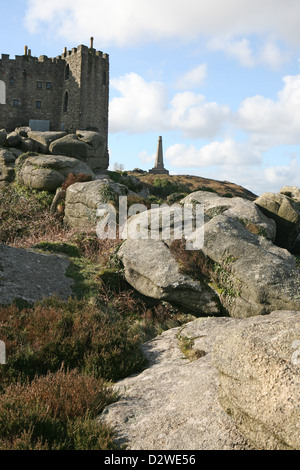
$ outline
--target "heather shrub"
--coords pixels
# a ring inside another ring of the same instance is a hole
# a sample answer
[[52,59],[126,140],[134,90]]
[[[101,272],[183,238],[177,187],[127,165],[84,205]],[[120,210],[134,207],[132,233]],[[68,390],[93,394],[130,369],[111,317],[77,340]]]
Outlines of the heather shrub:
[[47,192],[39,192],[32,190],[28,190],[23,187],[16,184],[11,184],[10,186],[0,190],[0,243],[20,245],[34,244],[37,240],[51,233],[53,237],[58,236],[63,230],[61,217],[50,214],[50,206],[52,198]]
[[108,315],[88,302],[71,299],[66,303],[55,299],[49,299],[35,305],[34,307],[20,310],[15,305],[0,308],[0,337],[6,343],[7,363],[0,368],[0,382],[2,387],[15,380],[32,380],[35,375],[45,375],[48,371],[54,372],[60,369],[62,365],[66,368],[89,372],[95,376],[115,381],[141,368],[144,364],[144,359],[138,347],[138,338],[130,334],[130,317],[124,318],[114,309],[114,316]]
[[65,450],[114,449],[113,438],[113,433],[108,427],[100,423],[96,423],[94,419],[103,409],[106,405],[115,401],[116,395],[103,381],[80,373],[76,370],[70,371],[60,370],[53,374],[49,373],[43,377],[35,377],[31,383],[18,383],[10,385],[0,396],[0,450]]

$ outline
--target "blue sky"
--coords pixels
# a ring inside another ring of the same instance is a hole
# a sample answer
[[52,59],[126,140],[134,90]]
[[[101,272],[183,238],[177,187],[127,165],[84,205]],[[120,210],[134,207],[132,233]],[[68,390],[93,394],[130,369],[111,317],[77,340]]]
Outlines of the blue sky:
[[12,55],[21,55],[26,44],[35,56],[44,55],[54,57],[62,53],[64,47],[72,48],[80,44],[89,45],[90,36],[94,36],[94,47],[110,55],[110,99],[109,134],[110,164],[123,164],[125,169],[142,168],[147,170],[153,167],[158,137],[162,134],[165,164],[172,174],[193,174],[214,179],[230,181],[244,186],[258,194],[268,191],[277,192],[284,185],[300,185],[300,0],[150,0],[42,0],[12,0],[2,5],[0,21],[1,52]]

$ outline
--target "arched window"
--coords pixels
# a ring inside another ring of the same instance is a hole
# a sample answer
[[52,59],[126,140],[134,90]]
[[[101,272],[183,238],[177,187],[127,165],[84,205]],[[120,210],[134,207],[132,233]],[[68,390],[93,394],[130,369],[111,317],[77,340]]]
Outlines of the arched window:
[[0,81],[0,104],[6,104],[6,87],[4,81]]
[[68,63],[65,68],[65,80],[68,80],[70,75],[70,68]]
[[64,99],[63,108],[63,112],[66,113],[68,112],[68,104],[69,96],[68,92],[65,92]]
[[15,85],[15,79],[12,75],[9,80],[9,86],[11,86],[11,87]]

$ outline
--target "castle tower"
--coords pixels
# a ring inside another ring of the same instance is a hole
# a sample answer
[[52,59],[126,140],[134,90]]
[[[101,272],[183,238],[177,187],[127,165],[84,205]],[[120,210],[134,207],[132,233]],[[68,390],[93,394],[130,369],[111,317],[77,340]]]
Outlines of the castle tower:
[[162,138],[163,137],[159,136],[157,149],[155,165],[153,169],[149,170],[149,173],[156,174],[169,174],[169,171],[164,168],[163,157],[163,153]]
[[109,56],[93,49],[93,39],[91,37],[90,48],[82,45],[72,49],[72,51],[64,51],[62,58],[65,62],[62,114],[61,119],[62,127],[68,132],[72,133],[78,130],[91,130],[101,133],[107,140],[108,132],[109,83]]

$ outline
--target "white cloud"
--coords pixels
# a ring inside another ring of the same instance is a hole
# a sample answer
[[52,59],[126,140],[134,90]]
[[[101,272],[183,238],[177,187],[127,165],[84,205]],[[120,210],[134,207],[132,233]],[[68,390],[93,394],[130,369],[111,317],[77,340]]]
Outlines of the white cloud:
[[26,26],[31,32],[42,31],[46,33],[50,30],[70,41],[80,41],[93,35],[100,47],[113,44],[120,45],[133,45],[145,41],[160,39],[171,39],[178,38],[183,40],[196,39],[199,35],[216,36],[232,36],[256,34],[263,35],[272,35],[282,40],[300,44],[300,32],[299,23],[300,5],[299,0],[238,0],[212,0],[208,2],[204,0],[151,0],[84,0],[42,0],[27,0]]
[[284,85],[283,89],[279,92],[277,100],[274,100],[258,95],[246,99],[242,102],[237,114],[237,125],[249,133],[255,141],[268,148],[278,145],[285,144],[300,144],[300,74],[293,76],[287,76],[283,78]]
[[168,148],[165,153],[165,157],[174,167],[198,167],[200,168],[214,166],[249,166],[261,164],[262,159],[260,152],[247,143],[239,143],[229,138],[222,142],[216,141],[206,145],[199,149],[198,149],[193,145],[187,146],[183,144],[176,144]]
[[141,133],[156,130],[162,125],[162,119],[168,104],[168,91],[164,84],[157,82],[146,82],[142,77],[135,73],[129,73],[118,79],[111,79],[111,87],[119,91],[122,96],[113,98],[110,103],[110,111],[109,115],[110,123],[110,132],[114,133],[124,131],[130,133]]
[[[290,160],[288,164],[280,166],[281,165],[266,167],[262,165],[245,166],[241,165],[227,165],[215,167],[209,167],[201,168],[201,170],[188,170],[188,174],[193,174],[207,178],[223,181],[228,181],[244,187],[251,191],[256,195],[260,195],[265,192],[279,192],[280,188],[286,185],[292,185],[299,186],[300,160],[293,156]],[[177,174],[182,174],[182,170],[177,172],[171,172]]]
[[287,54],[283,53],[280,49],[275,42],[269,41],[263,46],[257,61],[263,64],[269,65],[270,67],[275,69],[281,66],[288,58]]
[[259,65],[265,65],[275,69],[279,68],[282,64],[288,60],[288,53],[282,52],[276,42],[270,40],[262,44],[258,51],[254,51],[249,40],[246,38],[238,39],[231,37],[224,37],[216,36],[208,41],[208,48],[213,51],[223,51],[228,56],[238,60],[242,66],[250,68]]
[[229,116],[229,109],[214,102],[207,102],[203,95],[190,92],[178,92],[170,101],[166,86],[159,82],[148,82],[136,73],[130,73],[111,81],[111,86],[120,92],[121,96],[113,98],[110,103],[110,133],[120,132],[137,133],[155,131],[159,132],[175,130],[181,132],[184,137],[198,137],[212,138],[219,132]]
[[205,80],[207,75],[207,66],[206,64],[202,64],[195,67],[178,79],[177,84],[177,88],[183,89],[187,89],[196,88],[200,86],[204,83]]
[[217,51],[221,51],[225,52],[229,56],[235,58],[244,66],[249,67],[253,67],[256,62],[251,49],[249,40],[245,38],[237,40],[230,38],[219,37],[215,37],[209,41],[208,46],[211,50]]

